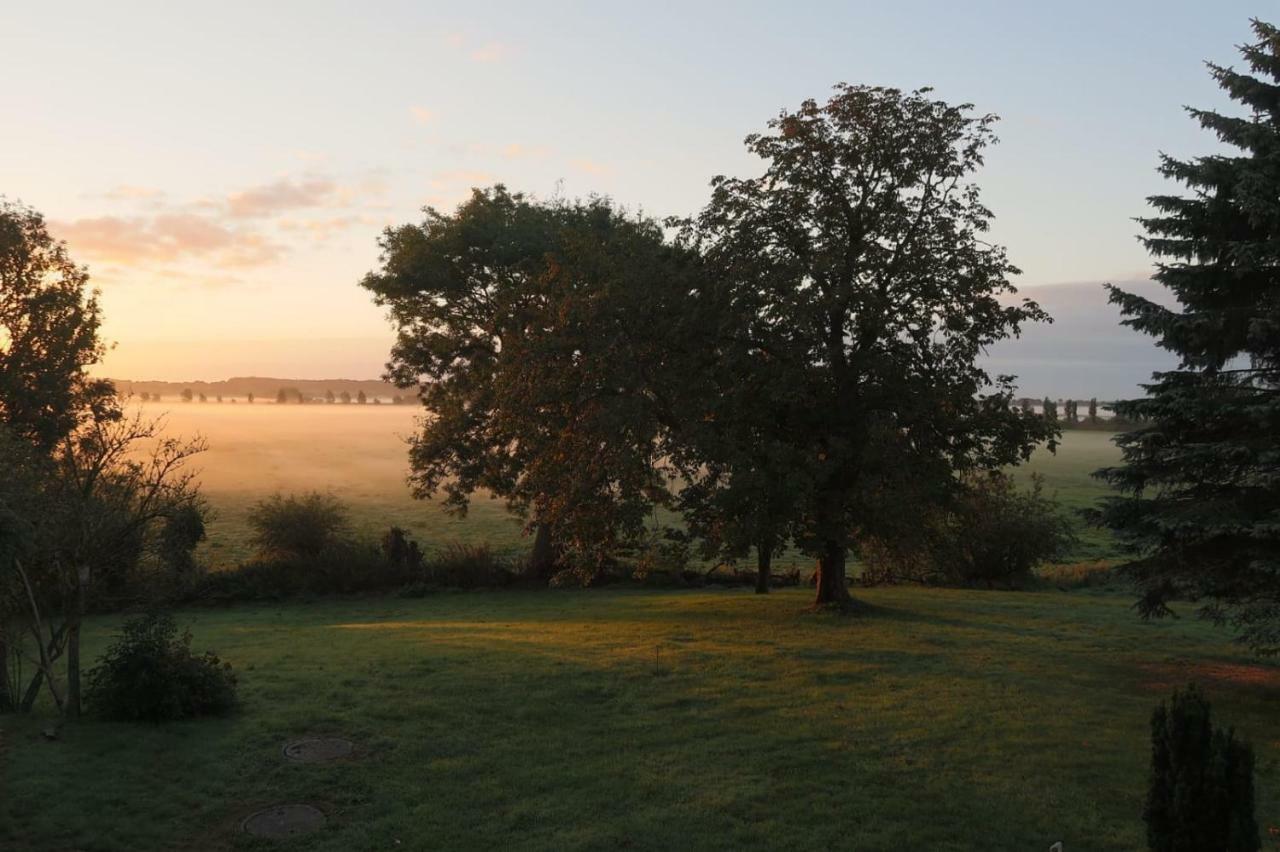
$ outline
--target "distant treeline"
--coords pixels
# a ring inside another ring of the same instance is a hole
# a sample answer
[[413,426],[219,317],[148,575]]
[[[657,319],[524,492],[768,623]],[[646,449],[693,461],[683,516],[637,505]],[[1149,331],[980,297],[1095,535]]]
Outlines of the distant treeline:
[[234,377],[223,381],[209,382],[200,381],[184,382],[113,380],[122,395],[145,401],[229,402],[233,401],[305,403],[317,402],[386,404],[401,401],[413,401],[412,392],[403,391],[390,384],[375,380],[332,379],[328,380],[306,380],[263,377]]
[[1025,411],[1038,413],[1058,422],[1063,429],[1091,429],[1113,431],[1122,431],[1138,424],[1137,421],[1117,415],[1112,401],[1100,401],[1096,398],[1085,400],[1044,398],[1040,400],[1024,397],[1017,401],[1018,406]]

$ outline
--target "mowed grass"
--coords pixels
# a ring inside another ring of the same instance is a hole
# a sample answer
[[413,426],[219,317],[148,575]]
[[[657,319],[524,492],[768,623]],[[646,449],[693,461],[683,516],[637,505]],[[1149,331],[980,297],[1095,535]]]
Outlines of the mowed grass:
[[[869,610],[856,618],[803,613],[809,592],[650,592],[603,589],[443,594],[422,599],[380,598],[181,612],[199,648],[214,648],[240,671],[243,710],[231,718],[150,727],[83,721],[49,743],[38,732],[47,719],[0,718],[0,848],[53,850],[228,849],[670,849],[1043,850],[1059,839],[1076,851],[1144,849],[1141,813],[1149,755],[1148,722],[1152,707],[1178,685],[1196,679],[1213,701],[1217,718],[1253,741],[1257,751],[1258,813],[1267,849],[1277,846],[1267,827],[1280,825],[1280,667],[1251,659],[1210,625],[1193,619],[1144,623],[1133,616],[1126,596],[1089,593],[1016,593],[894,588],[859,591]],[[261,806],[313,802],[329,816],[322,834],[286,845],[252,840],[239,832],[240,819]],[[321,765],[288,765],[280,751],[291,738],[318,734],[350,736],[360,748],[356,759]],[[108,617],[89,624],[88,657],[96,656],[118,623]]]
[[[455,543],[487,544],[503,555],[521,554],[530,544],[502,502],[483,494],[476,496],[466,518],[446,513],[438,502],[413,500],[406,484],[408,466],[406,438],[414,433],[420,408],[409,405],[280,405],[235,403],[169,403],[145,406],[145,414],[166,416],[168,435],[204,436],[210,449],[193,461],[214,514],[201,555],[213,569],[231,567],[253,556],[247,517],[253,504],[271,494],[316,490],[334,493],[350,506],[356,532],[374,541],[393,524],[409,530],[429,552]],[[1109,489],[1090,476],[1093,470],[1115,462],[1119,456],[1108,432],[1068,431],[1056,456],[1040,449],[1019,474],[1038,472],[1045,476],[1047,493],[1058,499],[1077,527],[1081,543],[1068,558],[1075,560],[1109,558],[1116,554],[1110,534],[1084,525],[1077,510],[1093,505]],[[807,570],[812,560],[791,552],[775,562],[780,571],[797,564]]]

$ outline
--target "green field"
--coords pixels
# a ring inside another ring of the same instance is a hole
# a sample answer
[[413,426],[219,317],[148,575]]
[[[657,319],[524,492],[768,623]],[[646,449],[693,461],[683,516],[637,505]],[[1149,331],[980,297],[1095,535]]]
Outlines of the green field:
[[[356,528],[364,537],[375,538],[393,524],[409,529],[429,551],[455,542],[486,543],[503,553],[516,553],[529,545],[502,503],[480,494],[465,519],[449,515],[436,503],[413,500],[408,493],[406,437],[413,433],[418,410],[411,406],[240,405],[191,403],[147,407],[148,415],[168,410],[168,434],[206,437],[210,449],[193,463],[200,469],[203,489],[215,512],[201,557],[214,568],[232,567],[252,555],[247,517],[251,504],[273,493],[312,490],[332,491],[351,507]],[[1077,510],[1091,505],[1107,489],[1089,473],[1119,458],[1109,432],[1069,431],[1055,456],[1041,449],[1022,471],[1043,473],[1047,489],[1074,518]],[[1081,541],[1071,560],[1105,559],[1115,554],[1109,535],[1078,522]],[[780,570],[793,565],[809,566],[809,559],[791,553],[776,562]]]
[[[239,671],[243,707],[234,717],[149,727],[84,721],[46,742],[47,704],[35,718],[0,719],[0,847],[7,850],[302,849],[1009,849],[1133,850],[1144,845],[1140,814],[1149,753],[1147,725],[1152,706],[1178,686],[1195,679],[1213,699],[1219,718],[1256,743],[1259,814],[1264,833],[1280,824],[1280,667],[1250,658],[1223,632],[1193,618],[1144,623],[1133,614],[1130,595],[1096,591],[984,592],[903,587],[857,591],[869,606],[855,618],[806,613],[809,590],[795,589],[760,597],[741,591],[568,590],[444,593],[419,599],[388,596],[180,612],[199,649],[213,648]],[[407,496],[403,488],[404,447],[413,414],[402,409],[256,406],[252,411],[190,406],[173,414],[171,431],[204,432],[213,448],[203,461],[205,489],[218,512],[206,554],[224,564],[247,554],[245,513],[251,502],[275,490],[330,489],[352,504],[357,526],[370,536],[393,522],[408,526],[430,547],[461,539],[521,548],[517,527],[489,500],[461,522]],[[1029,469],[1041,472],[1067,511],[1088,505],[1105,491],[1088,473],[1116,457],[1106,433],[1074,432],[1057,456],[1037,455]],[[325,811],[329,823],[320,835],[281,847],[242,835],[239,822],[256,809],[299,800]],[[326,734],[347,736],[359,745],[355,759],[320,765],[288,765],[280,751],[291,738]],[[100,616],[88,624],[86,658],[96,658],[120,621]],[[1085,538],[1081,553],[1106,556],[1109,541]]]
[[[1218,716],[1256,743],[1259,816],[1269,850],[1277,847],[1266,828],[1280,825],[1280,667],[1251,660],[1213,628],[1193,619],[1144,624],[1132,614],[1127,596],[1058,592],[1012,593],[896,588],[859,592],[872,609],[856,619],[805,614],[806,590],[758,597],[746,592],[557,591],[443,594],[423,599],[378,598],[181,613],[200,648],[213,647],[239,669],[244,709],[235,717],[152,727],[84,722],[48,743],[38,733],[47,719],[0,720],[0,848],[52,850],[231,849],[676,849],[1043,850],[1059,839],[1071,850],[1134,850],[1144,846],[1140,813],[1147,768],[1149,713],[1176,686],[1194,678],[1208,691]],[[318,838],[277,847],[239,834],[239,820],[257,808],[295,800],[316,804],[330,821]],[[357,760],[292,766],[280,757],[285,741],[308,734],[341,734],[359,743]],[[115,619],[94,619],[88,637],[91,657],[113,631]]]

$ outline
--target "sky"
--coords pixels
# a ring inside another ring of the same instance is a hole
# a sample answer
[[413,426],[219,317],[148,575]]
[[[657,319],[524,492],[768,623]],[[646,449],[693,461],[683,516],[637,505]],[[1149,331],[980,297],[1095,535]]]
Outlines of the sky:
[[995,218],[992,234],[1023,272],[1016,283],[1062,319],[990,354],[995,364],[1020,374],[1028,395],[1116,396],[1129,393],[1168,358],[1117,323],[1100,286],[1105,280],[1145,287],[1151,261],[1134,238],[1146,195],[1170,190],[1154,170],[1160,150],[1181,157],[1207,153],[1214,142],[1185,115],[1184,105],[1230,108],[1202,62],[1237,63],[1236,45],[1249,40],[1248,18],[1280,10],[1266,2],[1138,0],[1060,4],[1017,2],[553,2],[149,3],[124,1],[6,4],[0,29],[0,193],[38,208],[102,290],[106,336],[116,344],[102,370],[115,377],[180,381],[246,375],[371,378],[380,374],[391,339],[388,322],[357,283],[378,261],[377,235],[388,225],[417,221],[425,204],[449,210],[475,186],[497,182],[544,197],[600,194],[654,216],[690,214],[706,203],[711,176],[757,172],[741,141],[784,108],[827,95],[835,82],[935,89],[937,97],[1001,115],[1000,139],[977,178]]

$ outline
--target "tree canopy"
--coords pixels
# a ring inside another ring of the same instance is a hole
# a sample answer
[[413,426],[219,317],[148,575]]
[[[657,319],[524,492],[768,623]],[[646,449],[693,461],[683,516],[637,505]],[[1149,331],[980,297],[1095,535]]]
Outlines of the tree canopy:
[[96,292],[90,289],[87,271],[73,262],[64,244],[51,238],[41,214],[28,207],[0,199],[0,421],[15,435],[46,451],[88,418],[107,416],[114,408],[114,391],[108,381],[90,378],[86,368],[100,361],[106,349],[99,335],[101,315]]
[[[762,409],[753,421],[764,432],[744,445],[791,468],[797,492],[779,501],[798,547],[819,559],[817,602],[846,605],[845,562],[860,533],[903,520],[889,494],[943,495],[955,486],[957,472],[999,467],[1027,457],[1036,443],[1053,437],[1056,429],[1040,418],[1013,410],[1011,376],[989,376],[976,362],[986,347],[1047,316],[1033,301],[1012,301],[1014,268],[1003,250],[984,239],[991,217],[969,177],[981,165],[995,119],[930,98],[929,90],[906,93],[893,89],[840,85],[825,104],[810,100],[770,121],[768,132],[747,136],[747,149],[765,161],[764,171],[752,178],[715,178],[711,203],[685,227],[685,239],[705,257],[721,295],[713,301],[728,306],[738,376],[751,385]],[[760,469],[731,461],[726,468],[729,482]]]
[[473,493],[482,489],[502,498],[543,537],[535,549],[539,572],[549,570],[552,550],[570,555],[590,574],[615,547],[635,536],[664,487],[656,473],[662,419],[672,414],[658,386],[672,379],[670,342],[682,339],[684,281],[688,271],[685,254],[668,245],[657,223],[618,210],[605,200],[540,202],[500,186],[478,191],[451,216],[428,208],[424,222],[389,230],[383,237],[383,267],[362,282],[389,311],[398,333],[387,376],[401,387],[416,387],[430,416],[410,445],[411,484],[418,497],[444,491],[449,508],[464,512]]

